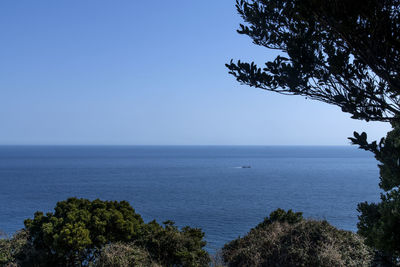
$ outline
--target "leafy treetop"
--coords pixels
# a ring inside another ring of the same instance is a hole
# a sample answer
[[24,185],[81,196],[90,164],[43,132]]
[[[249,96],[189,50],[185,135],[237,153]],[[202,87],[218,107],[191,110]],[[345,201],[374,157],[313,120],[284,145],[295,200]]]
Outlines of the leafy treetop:
[[41,256],[40,262],[46,262],[50,266],[55,264],[69,266],[82,265],[82,263],[92,261],[97,255],[102,247],[106,244],[112,242],[126,242],[137,238],[140,229],[144,223],[140,215],[135,212],[128,202],[106,201],[96,200],[92,201],[85,199],[70,198],[65,201],[58,202],[53,213],[50,212],[45,215],[41,212],[36,212],[33,219],[29,219],[25,220],[25,225],[30,235],[30,241],[35,249],[39,251]]
[[[380,187],[386,192],[381,194],[381,203],[360,203],[357,209],[360,213],[358,227],[360,234],[366,237],[366,242],[381,253],[383,262],[387,262],[389,266],[400,264],[400,105],[400,0],[237,0],[236,5],[238,12],[246,23],[240,25],[239,33],[249,36],[256,45],[282,52],[272,61],[266,62],[264,67],[258,67],[255,63],[231,62],[226,65],[239,82],[251,86],[283,94],[304,96],[341,107],[342,111],[350,113],[354,119],[390,122],[393,128],[380,142],[367,142],[367,133],[355,134],[350,140],[361,148],[373,152],[380,163]],[[268,219],[263,223],[268,225]]]
[[[66,267],[85,266],[94,266],[103,264],[105,259],[110,260],[115,260],[114,266],[127,266],[117,264],[119,255],[125,255],[127,261],[136,266],[135,261],[146,260],[164,266],[208,266],[210,260],[208,253],[203,249],[206,244],[204,240],[204,233],[199,228],[183,227],[180,231],[172,221],[166,221],[163,226],[154,221],[146,224],[130,205],[127,201],[102,201],[98,199],[92,201],[85,199],[70,198],[57,203],[54,213],[50,212],[45,215],[41,212],[35,213],[34,218],[26,220],[25,224],[28,235],[23,249],[18,249],[24,253],[9,253],[5,255],[2,251],[0,242],[0,261],[16,260],[22,266],[62,266]],[[109,255],[110,251],[117,254]]]
[[257,224],[257,228],[262,227],[264,227],[271,224],[275,222],[279,222],[281,223],[285,222],[289,224],[294,224],[299,222],[303,220],[302,212],[293,212],[290,208],[288,211],[278,208],[278,209],[270,213],[269,217],[264,218],[264,221],[258,225]]
[[304,96],[339,106],[345,112],[352,114],[352,118],[379,121],[394,121],[400,112],[400,52],[400,0],[384,0],[380,1],[366,0],[345,1],[341,0],[255,0],[251,1],[237,0],[236,4],[237,10],[246,23],[240,25],[239,33],[250,36],[255,44],[284,52],[272,61],[266,62],[264,67],[258,67],[255,63],[231,62],[226,65],[239,82],[259,88],[284,94]]

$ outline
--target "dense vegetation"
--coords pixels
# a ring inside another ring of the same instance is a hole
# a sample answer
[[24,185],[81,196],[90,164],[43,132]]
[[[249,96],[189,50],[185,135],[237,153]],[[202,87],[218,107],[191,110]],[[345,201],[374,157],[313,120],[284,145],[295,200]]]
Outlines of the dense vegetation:
[[250,231],[246,236],[237,239],[225,245],[222,252],[224,260],[228,265],[233,267],[246,266],[274,266],[278,267],[311,266],[370,266],[372,262],[372,252],[369,248],[358,235],[348,231],[338,230],[325,221],[305,220],[300,213],[294,213],[290,210],[287,212],[278,209],[270,214],[264,221]]
[[57,203],[54,213],[48,213],[45,215],[41,212],[36,212],[33,219],[29,219],[25,221],[26,230],[30,233],[29,240],[37,251],[39,255],[34,257],[36,262],[49,266],[53,266],[61,263],[66,266],[72,266],[77,264],[86,265],[94,261],[100,250],[107,243],[120,241],[125,242],[137,239],[140,233],[143,223],[142,219],[127,202],[116,202],[95,200],[91,201],[84,199],[69,198],[71,199]]
[[[186,266],[190,267],[209,266],[210,258],[207,252],[203,249],[206,243],[203,239],[204,235],[199,229],[185,227],[179,230],[172,221],[166,221],[163,227],[154,221],[145,224],[141,218],[127,202],[106,201],[71,198],[56,204],[55,213],[36,213],[33,219],[25,220],[26,227],[11,238],[0,239],[0,266],[16,267],[33,266],[41,267],[56,266],[70,266],[117,267],[140,266],[156,267],[163,266]],[[324,221],[305,220],[300,213],[278,209],[274,211],[244,237],[236,239],[225,245],[222,251],[222,260],[212,266],[368,266],[372,261],[372,252],[363,242],[363,238],[353,233],[336,229]]]
[[382,259],[388,266],[400,263],[400,193],[399,189],[400,183],[400,124],[393,123],[394,129],[388,133],[386,139],[382,139],[379,144],[374,143],[370,144],[366,142],[365,137],[360,136],[352,142],[360,145],[361,147],[374,153],[376,158],[379,162],[380,176],[380,187],[386,192],[381,194],[381,202],[377,203],[369,203],[365,202],[358,205],[358,209],[361,213],[358,225],[359,233],[365,237],[368,244],[378,249]]
[[260,67],[255,64],[238,61],[227,64],[230,73],[241,83],[266,90],[288,95],[299,95],[338,106],[345,112],[350,113],[353,119],[370,120],[390,123],[393,129],[379,142],[368,142],[366,133],[360,134],[356,132],[350,140],[361,148],[372,152],[380,163],[380,187],[383,191],[380,203],[362,203],[357,207],[360,213],[358,226],[360,234],[366,237],[366,242],[378,251],[383,263],[389,266],[400,263],[400,92],[400,0],[294,0],[290,1],[280,0],[238,0],[235,5],[245,24],[240,25],[239,33],[249,36],[256,45],[280,51],[279,55],[272,61],[266,62],[264,67]]
[[7,266],[11,267],[18,266],[17,262],[20,262],[21,260],[26,258],[25,254],[26,255],[30,253],[30,249],[28,249],[27,245],[29,234],[26,230],[21,230],[14,234],[14,236],[10,238],[4,238],[0,239],[0,266]]
[[[203,249],[206,243],[203,239],[204,235],[200,229],[185,227],[181,230],[174,226],[174,222],[168,221],[162,226],[155,221],[145,224],[141,217],[127,202],[107,201],[71,198],[57,203],[54,213],[50,212],[45,215],[41,212],[35,213],[34,218],[25,221],[25,228],[10,239],[0,239],[0,264],[12,266],[65,266],[157,266],[207,266],[210,260],[207,252]],[[114,262],[113,265],[109,265],[110,261]],[[129,265],[124,264],[129,261]]]
[[266,90],[289,95],[300,95],[339,106],[343,111],[351,114],[354,119],[385,121],[396,121],[400,111],[400,50],[400,0],[290,0],[252,0],[248,1],[237,0],[237,9],[245,23],[240,25],[239,33],[249,36],[256,45],[282,52],[272,61],[266,62],[262,68],[253,63],[232,62],[226,65],[240,83]]
[[[302,96],[336,105],[356,119],[379,121],[390,123],[393,129],[380,141],[368,142],[366,133],[355,133],[350,140],[361,148],[373,152],[379,163],[380,173],[381,203],[362,203],[357,207],[360,213],[358,226],[359,232],[374,251],[376,262],[372,261],[371,249],[365,246],[363,238],[354,233],[338,230],[324,221],[305,220],[300,213],[278,210],[274,212],[245,236],[229,243],[222,249],[223,258],[228,266],[367,266],[378,263],[387,266],[400,265],[400,30],[400,0],[291,0],[239,0],[235,6],[246,24],[240,25],[239,33],[249,36],[255,44],[282,52],[275,59],[260,67],[253,63],[231,62],[227,65],[231,74],[241,83],[277,93]],[[33,219],[25,220],[25,228],[11,238],[0,240],[0,264],[6,266],[208,266],[210,259],[205,249],[204,234],[198,229],[186,227],[180,230],[170,221],[165,222],[163,227],[156,222],[144,223],[140,215],[126,202],[93,201],[72,198],[58,203],[53,213],[36,212]]]

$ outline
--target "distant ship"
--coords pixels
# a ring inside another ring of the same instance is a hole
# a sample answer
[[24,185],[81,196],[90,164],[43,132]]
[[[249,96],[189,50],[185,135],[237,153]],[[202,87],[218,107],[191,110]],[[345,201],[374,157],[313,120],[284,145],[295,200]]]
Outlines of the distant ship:
[[245,166],[240,167],[242,168],[251,168],[251,166],[249,165],[245,165]]

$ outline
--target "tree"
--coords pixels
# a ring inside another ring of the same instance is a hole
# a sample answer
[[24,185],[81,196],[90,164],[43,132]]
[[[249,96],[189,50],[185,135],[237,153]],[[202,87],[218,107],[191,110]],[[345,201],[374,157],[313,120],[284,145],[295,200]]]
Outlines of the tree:
[[143,229],[141,235],[135,243],[140,246],[145,248],[151,255],[153,260],[163,266],[179,266],[192,267],[209,266],[210,258],[207,252],[203,249],[206,243],[203,239],[205,234],[198,228],[184,227],[180,230],[175,226],[173,221],[168,220],[164,222],[164,226],[162,226],[155,221],[149,222]]
[[240,25],[238,33],[249,36],[256,45],[282,52],[272,61],[266,62],[264,67],[260,67],[255,64],[238,61],[227,64],[229,71],[240,83],[270,91],[288,95],[299,95],[338,106],[345,112],[350,113],[353,119],[379,121],[391,123],[393,131],[388,133],[387,137],[379,142],[368,143],[366,133],[354,133],[351,141],[366,150],[373,152],[380,163],[380,187],[386,192],[381,194],[382,202],[375,204],[363,203],[359,205],[360,217],[359,232],[366,237],[369,244],[389,255],[395,262],[400,256],[400,243],[398,229],[400,229],[399,211],[400,161],[400,63],[400,0],[356,0],[352,1],[338,0],[254,0],[250,1],[238,0],[235,5],[245,24]]
[[32,254],[27,248],[27,244],[29,235],[27,231],[21,230],[14,234],[11,238],[0,238],[0,266],[8,266],[6,267],[16,266],[22,255]]
[[101,251],[98,261],[95,266],[98,267],[132,267],[136,266],[151,267],[157,267],[162,266],[152,261],[150,254],[144,249],[133,244],[117,243],[112,243],[106,245]]
[[372,259],[372,252],[370,248],[363,243],[363,239],[358,235],[348,231],[339,230],[324,221],[305,220],[300,213],[294,213],[291,211],[276,210],[269,215],[264,221],[254,228],[245,236],[232,241],[224,246],[222,252],[224,260],[230,267],[243,266],[358,266],[370,266]]
[[380,170],[380,187],[386,192],[381,194],[381,202],[376,204],[364,202],[358,205],[358,211],[362,213],[359,217],[358,229],[360,234],[366,237],[368,244],[377,248],[381,251],[383,261],[390,265],[399,263],[400,251],[400,192],[399,188],[400,184],[400,126],[393,122],[394,129],[388,133],[386,139],[382,139],[378,145],[374,142],[370,144],[366,141],[366,135],[359,135],[355,132],[355,138],[351,138],[354,143],[360,145],[360,147],[368,151],[372,151],[375,155],[375,158],[382,163],[378,165]]
[[240,83],[283,94],[300,95],[339,106],[343,111],[351,114],[356,119],[383,121],[394,121],[400,112],[400,67],[398,63],[400,58],[400,1],[394,0],[373,1],[317,0],[294,0],[290,1],[274,0],[261,0],[245,1],[241,0],[236,3],[237,10],[247,24],[241,24],[238,33],[248,35],[255,44],[284,52],[273,61],[267,62],[262,69],[253,63],[233,62],[227,65],[231,74],[235,76]]
[[33,219],[25,220],[24,238],[0,240],[0,264],[12,264],[17,263],[21,266],[64,266],[68,267],[83,266],[207,266],[210,260],[208,253],[203,249],[206,244],[204,240],[204,233],[198,228],[185,227],[178,229],[172,221],[166,221],[162,227],[155,221],[146,224],[127,201],[102,201],[98,199],[92,201],[85,199],[70,198],[65,201],[58,202],[54,212],[50,212],[45,215],[41,212],[36,212]]
[[86,199],[69,198],[65,201],[58,202],[53,213],[50,212],[45,215],[41,212],[36,212],[33,219],[29,219],[25,220],[25,226],[30,235],[29,240],[34,248],[39,252],[34,262],[40,266],[81,266],[87,265],[94,261],[101,249],[104,245],[113,242],[128,242],[138,237],[140,230],[144,223],[140,215],[125,201],[104,201],[98,200],[90,201]]

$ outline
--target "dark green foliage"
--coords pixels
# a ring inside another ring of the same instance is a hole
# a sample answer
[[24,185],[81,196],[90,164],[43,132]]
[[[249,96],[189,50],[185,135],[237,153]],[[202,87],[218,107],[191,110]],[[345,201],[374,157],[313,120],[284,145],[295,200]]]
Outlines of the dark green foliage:
[[144,226],[138,239],[131,243],[127,244],[122,243],[107,245],[102,251],[100,255],[100,260],[97,266],[113,266],[117,267],[121,266],[183,266],[192,267],[209,266],[210,258],[207,252],[202,249],[206,243],[203,239],[204,234],[200,229],[184,227],[180,232],[172,221],[165,222],[163,226],[159,225],[155,220]]
[[[232,241],[224,246],[222,253],[224,259],[228,266],[269,266],[284,267],[305,266],[309,267],[316,266],[368,266],[371,264],[372,254],[371,250],[363,243],[363,239],[359,236],[351,232],[339,230],[324,221],[304,220],[299,213],[294,213],[290,211],[286,214],[283,210],[278,210],[270,215],[265,221],[254,228],[245,236]],[[276,221],[273,217],[277,214],[281,214]],[[281,219],[285,217],[289,219]]]
[[135,244],[146,248],[148,252],[152,255],[152,259],[163,266],[208,266],[210,259],[208,253],[202,249],[207,243],[203,241],[204,233],[199,229],[196,228],[184,227],[180,232],[171,220],[164,222],[164,227],[160,225],[155,221],[152,221],[143,228],[142,234]]
[[274,222],[285,222],[291,224],[293,224],[299,222],[303,219],[302,212],[293,212],[290,208],[286,213],[286,211],[282,209],[278,209],[272,212],[269,216],[265,218],[263,222],[258,225],[257,227],[263,227],[271,224]]
[[160,225],[157,222],[153,221],[144,227],[144,231],[138,240],[131,243],[116,243],[105,246],[101,252],[99,260],[95,266],[102,267],[117,267],[140,266],[156,267],[161,266],[183,266],[194,267],[209,266],[210,258],[207,252],[203,250],[205,243],[203,240],[204,233],[199,229],[184,227],[181,232],[175,227],[171,221],[166,222],[164,227]]
[[71,198],[65,201],[58,202],[53,213],[36,212],[34,218],[25,221],[25,229],[10,239],[0,240],[0,266],[35,266],[39,267],[62,266],[154,266],[207,266],[210,260],[207,252],[203,249],[206,243],[203,239],[205,235],[200,229],[185,227],[180,230],[170,221],[165,222],[164,227],[153,221],[147,224],[142,219],[126,201],[106,201]]
[[101,251],[98,262],[96,263],[96,267],[132,267],[136,266],[149,267],[155,267],[160,266],[152,261],[149,253],[144,249],[135,245],[131,244],[118,243],[114,243],[105,246]]
[[37,260],[44,266],[72,266],[87,265],[94,260],[98,254],[100,249],[107,243],[121,241],[129,241],[136,238],[143,223],[142,219],[127,202],[107,201],[96,200],[92,201],[85,199],[71,198],[65,201],[58,202],[53,213],[48,213],[45,215],[41,212],[35,213],[34,219],[29,219],[25,221],[25,225],[30,234],[30,241],[35,249],[40,252],[41,257]]
[[393,130],[389,132],[385,138],[383,138],[377,145],[377,142],[368,143],[367,138],[367,134],[363,132],[360,136],[358,133],[354,133],[354,138],[349,138],[353,143],[359,145],[363,149],[373,152],[375,154],[375,158],[380,162],[379,166],[380,170],[380,182],[379,186],[385,191],[389,191],[400,186],[400,125],[397,123],[392,123],[393,127]]
[[400,215],[399,189],[400,181],[400,14],[400,0],[394,0],[293,0],[289,1],[277,0],[238,0],[235,5],[245,24],[241,25],[238,33],[249,36],[255,44],[271,49],[275,49],[281,52],[273,61],[266,62],[264,67],[258,67],[255,63],[230,62],[227,66],[231,73],[241,83],[270,91],[291,95],[299,95],[339,106],[343,111],[351,114],[354,119],[382,121],[391,123],[394,129],[380,142],[368,142],[366,133],[359,134],[355,132],[351,141],[366,150],[373,152],[380,163],[380,187],[386,192],[381,195],[382,202],[375,204],[362,203],[357,207],[360,212],[359,233],[366,237],[368,244],[379,250],[379,254],[384,255],[393,264],[399,263],[400,255]]
[[345,112],[351,113],[353,118],[369,120],[392,121],[400,111],[400,43],[400,0],[367,1],[325,0],[257,0],[249,1],[239,0],[236,7],[246,24],[240,26],[239,33],[249,36],[255,44],[271,49],[282,51],[281,55],[277,56],[274,61],[266,62],[264,67],[258,67],[255,63],[231,62],[227,65],[232,75],[241,83],[267,90],[285,94],[300,95],[339,106]]
[[400,195],[398,190],[396,190],[387,194],[381,194],[381,203],[369,203],[365,202],[358,205],[358,211],[362,212],[359,218],[358,228],[360,234],[366,237],[366,243],[382,251],[382,261],[388,262],[388,266],[399,264],[400,248]]
[[29,236],[28,231],[22,230],[14,234],[12,238],[6,238],[0,239],[0,266],[13,266],[17,265],[20,261],[21,256],[30,253],[27,249],[28,238]]
[[361,148],[374,153],[376,158],[381,164],[378,165],[380,169],[380,187],[386,192],[381,194],[381,203],[360,203],[357,210],[361,212],[358,225],[359,233],[366,237],[367,243],[382,251],[384,256],[384,260],[394,263],[399,263],[400,251],[400,193],[399,189],[400,183],[400,126],[396,123],[392,123],[394,129],[387,134],[386,138],[381,140],[379,144],[375,142],[367,143],[367,137],[365,133],[359,135],[355,133],[354,138],[350,138],[354,144],[358,144]]

